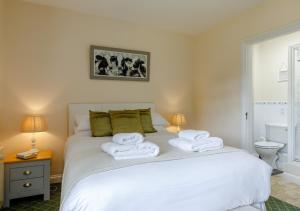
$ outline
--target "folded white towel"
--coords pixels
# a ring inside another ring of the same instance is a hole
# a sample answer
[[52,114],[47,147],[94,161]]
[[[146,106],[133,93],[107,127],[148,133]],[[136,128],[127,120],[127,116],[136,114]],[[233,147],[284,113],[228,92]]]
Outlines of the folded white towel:
[[142,134],[138,133],[118,133],[113,136],[112,140],[114,143],[123,145],[130,144],[137,144],[143,142],[144,138]]
[[209,132],[205,131],[197,130],[183,130],[178,133],[178,135],[181,139],[182,138],[193,140],[197,140],[205,138],[208,138],[210,136]]
[[115,143],[109,142],[108,142],[101,145],[102,150],[112,156],[115,160],[132,159],[142,158],[153,157],[157,156],[159,153],[159,146],[153,143],[149,142],[145,142],[134,145],[120,145]]
[[191,140],[183,138],[176,138],[169,140],[169,144],[173,146],[183,150],[186,151],[201,152],[215,150],[223,148],[223,141],[221,138],[215,137],[208,137],[210,138],[205,138],[197,140]]

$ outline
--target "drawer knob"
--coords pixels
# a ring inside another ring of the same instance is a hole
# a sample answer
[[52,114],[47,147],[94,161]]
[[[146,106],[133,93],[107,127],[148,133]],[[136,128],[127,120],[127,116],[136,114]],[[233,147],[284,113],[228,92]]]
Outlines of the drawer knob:
[[28,170],[27,170],[22,173],[25,175],[30,175],[32,172]]
[[28,182],[24,184],[23,183],[23,187],[27,188],[32,186],[32,184]]

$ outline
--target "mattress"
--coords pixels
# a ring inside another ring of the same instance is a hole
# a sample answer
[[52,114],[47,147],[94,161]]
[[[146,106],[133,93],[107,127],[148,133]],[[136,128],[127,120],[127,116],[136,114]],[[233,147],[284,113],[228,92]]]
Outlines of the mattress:
[[270,194],[270,183],[271,167],[264,162],[242,150],[230,147],[224,147],[224,149],[204,153],[184,152],[169,146],[167,142],[170,138],[174,138],[174,134],[163,131],[145,136],[147,140],[153,142],[160,146],[161,150],[160,155],[155,158],[142,159],[125,161],[116,161],[101,150],[101,144],[111,140],[111,137],[97,138],[90,137],[87,132],[70,136],[66,144],[65,155],[65,164],[62,187],[61,211],[84,211],[141,211],[180,211],[184,210],[191,211],[219,211],[232,209],[266,201]]

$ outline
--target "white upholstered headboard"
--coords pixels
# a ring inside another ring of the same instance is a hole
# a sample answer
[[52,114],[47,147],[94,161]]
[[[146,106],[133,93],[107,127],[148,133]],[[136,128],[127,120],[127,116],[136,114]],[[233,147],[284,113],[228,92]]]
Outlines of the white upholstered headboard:
[[155,111],[155,105],[152,103],[114,103],[94,104],[81,104],[73,103],[68,105],[68,133],[70,135],[74,133],[75,120],[75,116],[79,114],[81,115],[84,114],[89,114],[89,110],[96,111],[102,111],[106,112],[110,110],[115,110],[132,109],[136,109],[151,108],[152,111]]

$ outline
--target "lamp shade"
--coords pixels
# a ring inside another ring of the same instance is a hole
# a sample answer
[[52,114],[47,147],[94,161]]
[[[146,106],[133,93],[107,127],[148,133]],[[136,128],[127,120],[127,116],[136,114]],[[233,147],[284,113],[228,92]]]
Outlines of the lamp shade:
[[39,115],[30,115],[26,116],[21,125],[21,132],[33,133],[38,132],[43,132],[47,130],[47,125],[46,120],[43,116]]
[[186,124],[186,119],[184,115],[185,114],[178,113],[174,115],[172,119],[173,124],[178,126],[182,126],[182,125]]

